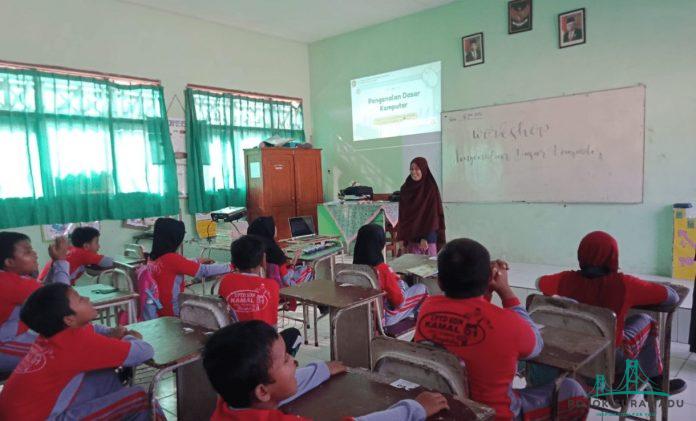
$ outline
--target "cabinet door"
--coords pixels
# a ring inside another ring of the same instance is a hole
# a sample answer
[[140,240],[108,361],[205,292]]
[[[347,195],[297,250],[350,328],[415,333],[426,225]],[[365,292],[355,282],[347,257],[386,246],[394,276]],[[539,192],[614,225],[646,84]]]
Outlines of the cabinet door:
[[321,161],[320,150],[295,150],[295,167],[297,213],[298,216],[311,215],[314,219],[316,225],[317,218],[316,211],[316,205],[323,202]]
[[286,153],[264,153],[264,182],[266,193],[267,202],[266,207],[274,218],[278,231],[278,238],[288,238],[290,234],[288,218],[294,216],[295,212],[295,172],[292,154]]

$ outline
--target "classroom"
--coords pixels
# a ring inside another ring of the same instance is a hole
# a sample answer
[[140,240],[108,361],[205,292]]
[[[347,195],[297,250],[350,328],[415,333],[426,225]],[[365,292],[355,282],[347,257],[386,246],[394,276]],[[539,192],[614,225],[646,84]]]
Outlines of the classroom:
[[696,38],[696,2],[632,0],[3,0],[0,4],[0,419],[269,419],[362,420],[696,419],[696,214],[695,159],[696,105],[696,53],[687,44]]

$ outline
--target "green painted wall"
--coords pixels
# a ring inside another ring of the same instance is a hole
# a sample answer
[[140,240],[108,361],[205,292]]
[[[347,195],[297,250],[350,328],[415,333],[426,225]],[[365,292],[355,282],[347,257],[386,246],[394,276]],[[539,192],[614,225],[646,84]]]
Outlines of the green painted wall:
[[[1,0],[0,5],[0,60],[60,66],[158,79],[163,83],[170,117],[184,118],[183,109],[173,100],[175,93],[183,105],[183,89],[189,83],[298,97],[304,98],[307,134],[311,134],[309,94],[308,45],[182,16],[115,0]],[[122,253],[123,247],[137,231],[121,228],[121,221],[105,221],[102,225],[102,252],[109,254]],[[47,259],[46,244],[42,243],[39,227],[23,227],[18,230],[31,236],[42,263]],[[193,232],[192,217],[185,212],[187,203],[181,200],[182,218],[187,224],[187,240]],[[185,255],[198,255],[198,247],[185,245]]]
[[[522,34],[507,35],[507,1],[461,0],[452,4],[311,44],[309,49],[314,135],[317,146],[324,148],[325,194],[335,198],[336,189],[356,180],[373,185],[380,191],[398,190],[407,172],[407,162],[419,148],[401,145],[408,140],[398,138],[352,143],[349,81],[354,78],[438,60],[442,61],[443,111],[640,84],[647,85],[644,204],[632,205],[490,204],[446,204],[446,216],[449,238],[467,236],[483,242],[495,256],[531,263],[574,265],[578,240],[590,230],[604,229],[618,237],[623,269],[648,273],[669,274],[671,265],[671,203],[692,200],[696,195],[696,141],[696,50],[693,45],[696,35],[696,2],[689,0],[652,1],[648,0],[534,0],[534,30]],[[585,6],[587,15],[587,44],[558,50],[556,14]],[[485,33],[485,64],[463,69],[460,37],[481,31]]]

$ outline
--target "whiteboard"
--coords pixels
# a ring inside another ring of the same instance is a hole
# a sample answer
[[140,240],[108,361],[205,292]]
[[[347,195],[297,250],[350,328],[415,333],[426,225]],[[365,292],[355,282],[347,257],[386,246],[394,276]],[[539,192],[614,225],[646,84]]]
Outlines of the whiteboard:
[[640,203],[643,197],[645,86],[631,87],[464,110],[445,112],[442,116],[442,167],[443,201],[448,202],[535,202]]

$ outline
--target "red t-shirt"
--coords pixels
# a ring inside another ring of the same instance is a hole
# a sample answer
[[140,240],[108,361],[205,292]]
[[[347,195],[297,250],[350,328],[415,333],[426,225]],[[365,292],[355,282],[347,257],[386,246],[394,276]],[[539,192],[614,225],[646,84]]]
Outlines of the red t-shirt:
[[[69,272],[71,285],[75,285],[77,279],[81,277],[84,272],[84,267],[88,265],[96,265],[100,263],[104,256],[84,249],[85,248],[70,247],[66,260],[69,264]],[[48,274],[51,268],[53,261],[49,260],[41,272],[37,279],[42,282]]]
[[381,263],[373,268],[376,272],[381,290],[386,292],[386,299],[393,308],[399,307],[404,302],[404,296],[400,286],[399,277],[387,263]]
[[153,278],[157,284],[160,296],[160,300],[163,308],[157,312],[160,317],[165,316],[175,316],[172,302],[175,288],[180,292],[184,292],[185,286],[182,276],[181,281],[175,285],[177,276],[184,275],[195,276],[200,267],[200,263],[186,258],[178,253],[168,253],[161,256],[148,264]]
[[583,303],[611,309],[617,315],[616,338],[616,346],[621,345],[623,338],[623,330],[625,318],[629,309],[635,306],[643,305],[658,304],[666,300],[668,295],[666,288],[658,283],[644,281],[633,276],[617,273],[594,279],[585,278],[575,271],[568,271],[541,277],[538,284],[539,288],[544,295],[558,295],[571,298]]
[[465,299],[454,299],[443,296],[430,296],[424,302],[419,311],[415,341],[427,340],[444,347],[465,362],[472,400],[486,404],[496,410],[496,420],[511,419],[509,390],[516,372],[518,360],[526,357],[533,352],[536,342],[535,333],[528,323],[511,309],[507,308],[519,305],[519,299],[509,300],[504,303],[506,308],[501,308],[480,297]]
[[51,414],[63,389],[77,375],[84,372],[121,366],[126,359],[131,347],[129,341],[106,337],[95,332],[92,324],[79,328],[68,328],[50,338],[39,337],[32,346],[29,352],[20,362],[11,375],[0,394],[0,419],[13,420],[44,420]]
[[[28,297],[32,293],[42,285],[34,279],[26,276],[22,276],[15,273],[0,270],[0,326],[6,323],[12,314],[16,309],[20,308]],[[27,331],[28,327],[18,320],[17,321],[18,325],[17,330],[12,336],[16,336]]]
[[231,310],[235,312],[239,321],[258,320],[264,321],[273,327],[277,326],[279,298],[279,286],[275,280],[250,274],[234,273],[230,273],[225,276],[220,283],[219,294],[227,303]]
[[240,409],[230,409],[226,403],[220,398],[218,398],[215,413],[211,416],[210,421],[222,421],[226,420],[235,421],[311,421],[311,419],[306,418],[296,415],[285,414],[281,411],[277,409],[254,409],[250,408]]

